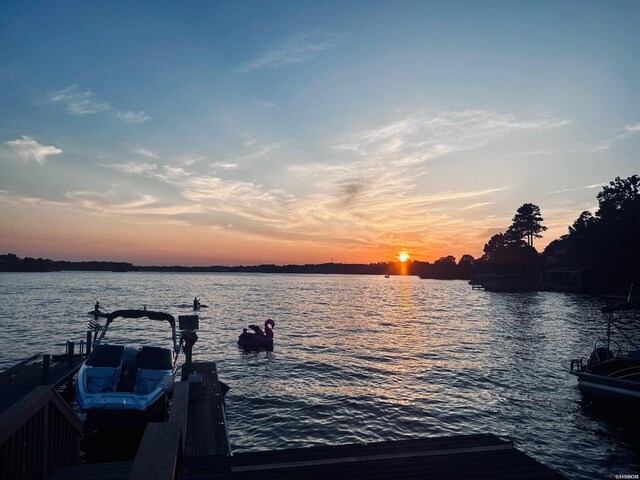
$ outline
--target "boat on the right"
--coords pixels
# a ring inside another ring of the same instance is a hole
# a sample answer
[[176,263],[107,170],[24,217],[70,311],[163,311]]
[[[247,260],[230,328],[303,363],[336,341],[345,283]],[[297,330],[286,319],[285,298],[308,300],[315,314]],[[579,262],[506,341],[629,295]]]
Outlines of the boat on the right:
[[[630,404],[640,407],[640,348],[633,344],[633,340],[615,323],[619,312],[630,311],[640,311],[640,301],[634,300],[624,302],[603,308],[602,312],[608,316],[606,337],[596,340],[594,347],[587,360],[580,358],[571,360],[570,372],[578,377],[578,386],[583,395],[603,401]],[[611,339],[612,328],[616,328],[632,347],[625,350],[618,341]]]

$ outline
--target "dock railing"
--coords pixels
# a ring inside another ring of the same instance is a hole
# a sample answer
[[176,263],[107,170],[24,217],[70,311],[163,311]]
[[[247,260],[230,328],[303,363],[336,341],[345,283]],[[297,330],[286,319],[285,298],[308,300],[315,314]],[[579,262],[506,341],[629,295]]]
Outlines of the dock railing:
[[80,439],[82,432],[82,424],[72,409],[59,394],[51,386],[43,385],[34,388],[26,395],[0,414],[0,478],[16,480],[46,479],[57,468],[63,466],[76,465],[79,459]]

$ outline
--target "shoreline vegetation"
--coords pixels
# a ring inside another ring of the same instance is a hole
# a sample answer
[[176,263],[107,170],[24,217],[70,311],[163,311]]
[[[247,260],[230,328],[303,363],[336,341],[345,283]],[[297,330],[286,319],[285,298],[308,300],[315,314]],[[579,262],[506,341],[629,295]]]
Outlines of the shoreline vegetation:
[[204,272],[385,275],[416,275],[422,278],[470,280],[473,284],[496,290],[550,290],[588,292],[623,292],[631,284],[640,285],[640,250],[637,243],[640,236],[640,176],[634,175],[624,179],[617,177],[602,189],[597,196],[599,208],[595,214],[585,210],[568,229],[568,233],[553,241],[540,253],[533,247],[534,239],[542,237],[542,232],[546,231],[539,207],[530,203],[524,204],[517,210],[512,223],[505,232],[493,235],[484,246],[483,255],[477,259],[470,255],[463,255],[458,262],[454,256],[443,257],[433,262],[411,261],[381,262],[365,264],[330,263],[277,265],[273,264],[226,266],[137,266],[128,262],[94,261],[71,262],[29,257],[21,258],[11,253],[0,255],[0,272],[102,271],[123,272]]

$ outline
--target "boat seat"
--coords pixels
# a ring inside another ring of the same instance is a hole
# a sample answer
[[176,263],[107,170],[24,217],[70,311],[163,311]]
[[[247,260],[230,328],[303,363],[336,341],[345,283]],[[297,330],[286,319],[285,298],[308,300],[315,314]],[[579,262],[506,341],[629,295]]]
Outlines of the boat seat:
[[165,376],[170,375],[165,370],[145,369],[139,368],[137,374],[133,392],[137,394],[147,394],[154,390],[157,385]]
[[94,367],[121,367],[123,354],[125,347],[121,345],[111,345],[105,344],[96,346],[87,360],[86,365]]
[[170,349],[158,347],[152,347],[144,346],[138,354],[138,366],[140,369],[155,370],[171,370],[173,367],[173,357],[172,352]]
[[94,367],[87,370],[86,375],[87,391],[91,393],[95,393],[115,391],[120,374],[120,368],[108,367]]

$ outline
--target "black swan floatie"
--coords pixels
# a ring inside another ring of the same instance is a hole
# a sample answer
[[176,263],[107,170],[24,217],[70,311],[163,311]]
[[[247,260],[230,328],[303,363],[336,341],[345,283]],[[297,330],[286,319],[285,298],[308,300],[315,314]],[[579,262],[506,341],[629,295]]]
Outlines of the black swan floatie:
[[249,333],[245,327],[242,334],[238,337],[238,345],[246,349],[269,348],[273,346],[273,327],[275,326],[275,322],[271,319],[267,319],[264,324],[265,329],[264,333],[259,326],[251,325],[247,328],[252,329],[254,333]]

